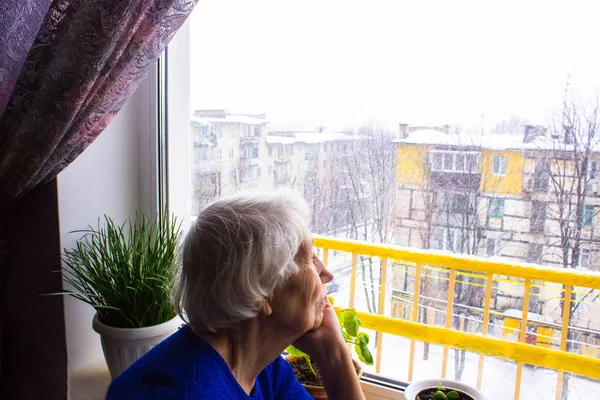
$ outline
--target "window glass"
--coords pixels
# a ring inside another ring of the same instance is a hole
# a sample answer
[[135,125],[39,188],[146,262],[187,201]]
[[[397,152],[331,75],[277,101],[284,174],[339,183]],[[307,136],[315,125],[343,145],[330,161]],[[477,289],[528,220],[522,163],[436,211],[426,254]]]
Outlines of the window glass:
[[[173,65],[190,66],[189,82],[169,85],[169,107],[190,110],[184,129],[169,129],[169,138],[184,138],[189,147],[183,150],[169,145],[170,162],[176,164],[180,155],[190,155],[178,177],[192,176],[186,199],[172,198],[172,204],[186,204],[192,221],[208,202],[239,191],[273,191],[279,188],[291,189],[304,198],[311,209],[310,228],[314,234],[362,243],[379,243],[419,250],[468,255],[477,264],[482,256],[517,265],[530,262],[549,268],[593,268],[594,255],[600,244],[594,225],[595,205],[600,204],[597,188],[600,135],[585,128],[600,126],[592,108],[579,108],[599,97],[600,57],[596,20],[600,7],[591,2],[544,3],[506,2],[493,6],[484,2],[448,2],[346,1],[202,0],[189,20],[189,59],[176,59],[178,52],[168,52]],[[334,296],[340,308],[350,305],[352,280],[355,309],[395,317],[394,310],[405,310],[397,315],[428,325],[449,321],[451,329],[482,335],[487,276],[456,268],[452,315],[446,316],[450,277],[446,266],[423,263],[417,316],[412,315],[416,281],[415,261],[388,258],[384,277],[381,258],[357,253],[353,276],[353,254],[329,249],[327,263],[336,276]],[[410,340],[390,334],[371,335],[371,345],[383,344],[380,373],[395,380],[439,378],[444,349],[416,341],[412,376],[403,360],[411,359]],[[503,339],[505,312],[522,307],[525,280],[493,274],[488,335]],[[531,279],[530,314],[552,322],[551,348],[560,350],[561,302],[560,285]],[[482,387],[500,400],[512,399],[514,383],[515,364],[489,356],[484,361]],[[556,380],[538,380],[558,372],[524,367],[521,398],[556,398]],[[594,308],[581,308],[569,322],[569,351],[583,353],[584,343],[575,333],[582,329],[600,332],[600,301]],[[473,383],[479,370],[478,355],[449,349],[446,377]],[[565,374],[570,399],[597,394],[598,382]],[[563,260],[562,242],[582,249],[576,260]],[[169,79],[182,74],[170,64]],[[585,132],[595,146],[585,149]],[[587,307],[594,302],[576,293]],[[190,90],[179,100],[176,90]],[[573,182],[584,182],[585,194]]]

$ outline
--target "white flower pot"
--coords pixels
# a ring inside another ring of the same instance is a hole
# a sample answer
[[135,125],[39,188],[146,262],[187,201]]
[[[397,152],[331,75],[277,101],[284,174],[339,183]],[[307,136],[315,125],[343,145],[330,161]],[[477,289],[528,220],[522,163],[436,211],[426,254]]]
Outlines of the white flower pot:
[[93,329],[100,335],[105,358],[112,378],[116,378],[132,364],[151,349],[172,334],[184,323],[179,316],[161,324],[142,328],[117,328],[106,325],[99,321],[97,312],[93,320]]
[[419,381],[410,384],[404,392],[406,400],[416,400],[416,397],[421,391],[426,389],[442,387],[461,391],[470,396],[476,400],[490,400],[482,392],[470,386],[463,383],[451,380],[435,379],[431,379],[427,380]]

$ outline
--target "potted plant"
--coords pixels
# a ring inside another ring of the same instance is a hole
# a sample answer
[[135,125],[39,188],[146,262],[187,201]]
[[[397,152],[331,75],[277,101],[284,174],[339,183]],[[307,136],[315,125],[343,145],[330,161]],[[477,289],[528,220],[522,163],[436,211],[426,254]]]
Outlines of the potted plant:
[[183,323],[177,314],[172,297],[172,289],[177,270],[180,233],[180,225],[175,218],[167,218],[163,221],[150,220],[136,214],[136,218],[129,218],[121,225],[117,225],[110,217],[104,216],[105,225],[80,231],[85,233],[72,250],[64,249],[63,255],[65,279],[73,288],[62,293],[70,295],[92,306],[96,311],[93,321],[93,329],[100,334],[103,350],[111,376],[116,377],[150,349],[174,332]]
[[[296,377],[314,399],[321,400],[327,399],[327,395],[325,391],[318,367],[310,358],[307,354],[292,346],[288,346],[286,359],[291,365],[294,370]],[[368,347],[370,338],[368,334],[359,331],[361,322],[357,317],[355,308],[342,309],[339,316],[340,328],[343,336],[346,342],[352,344],[357,354],[360,361],[368,365],[373,365],[373,358]],[[358,376],[361,377],[363,372],[362,366],[358,361],[353,359],[354,366]],[[333,304],[333,299],[329,297],[331,304]]]
[[419,381],[411,383],[405,390],[405,396],[406,400],[487,400],[487,397],[480,391],[470,386],[460,382],[449,380],[432,380]]

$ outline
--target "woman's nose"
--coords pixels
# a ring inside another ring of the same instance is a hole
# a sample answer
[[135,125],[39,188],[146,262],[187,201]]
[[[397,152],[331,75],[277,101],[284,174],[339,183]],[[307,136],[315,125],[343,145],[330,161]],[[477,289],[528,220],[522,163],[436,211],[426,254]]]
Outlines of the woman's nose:
[[334,277],[333,273],[328,270],[327,268],[316,254],[314,254],[313,257],[313,261],[322,282],[324,284],[332,281]]

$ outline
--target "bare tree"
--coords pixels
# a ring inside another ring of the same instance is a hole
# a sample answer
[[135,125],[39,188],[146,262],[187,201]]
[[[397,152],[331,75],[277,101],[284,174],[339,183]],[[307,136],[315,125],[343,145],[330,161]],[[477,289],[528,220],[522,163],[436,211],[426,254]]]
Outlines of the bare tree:
[[[335,220],[330,222],[335,227],[343,227],[345,236],[352,239],[370,242],[391,243],[394,235],[396,157],[395,146],[392,142],[393,134],[376,123],[372,122],[359,128],[350,140],[338,142],[339,149],[331,160],[331,170],[336,172],[335,176],[327,177],[331,188],[327,194],[333,206]],[[380,280],[386,278],[379,275],[380,262],[372,257],[360,255],[358,260],[360,275],[369,312],[378,313],[378,307]]]
[[[598,177],[598,158],[593,156],[600,150],[600,132],[599,99],[597,98],[589,105],[585,106],[579,101],[565,99],[562,115],[550,124],[548,135],[544,137],[539,150],[538,166],[535,178],[542,184],[549,182],[549,198],[552,205],[548,210],[549,216],[555,220],[559,227],[558,233],[553,236],[550,245],[560,248],[560,261],[562,268],[571,269],[579,267],[582,253],[600,249],[600,238],[596,235],[593,221],[600,208],[589,201],[598,195],[596,184]],[[571,295],[569,312],[569,326],[574,321],[576,312],[586,298],[595,302],[597,295],[592,298],[594,291],[590,290],[582,299],[575,301],[575,292]],[[563,381],[562,399],[567,399],[569,390],[569,375]],[[573,333],[570,329],[567,351],[573,351]],[[562,317],[567,301],[560,300],[560,314]],[[563,299],[566,292],[563,284]]]
[[502,121],[498,123],[492,128],[491,133],[495,134],[516,135],[521,133],[523,129],[523,126],[531,124],[527,118],[522,118],[514,114],[511,118]]

